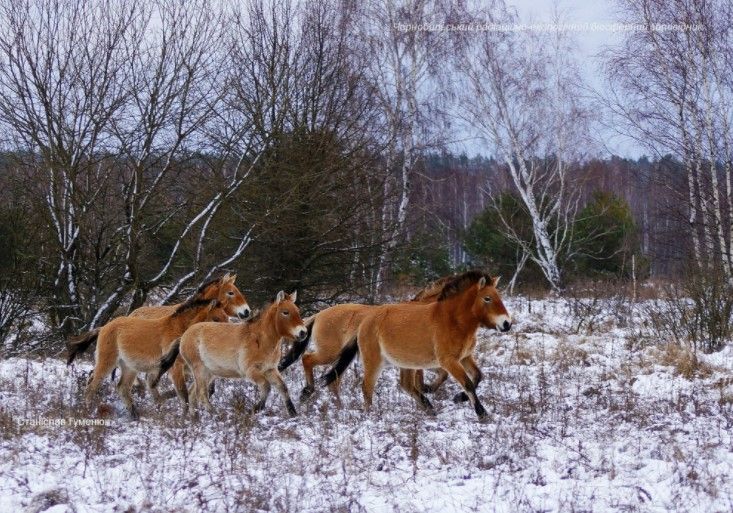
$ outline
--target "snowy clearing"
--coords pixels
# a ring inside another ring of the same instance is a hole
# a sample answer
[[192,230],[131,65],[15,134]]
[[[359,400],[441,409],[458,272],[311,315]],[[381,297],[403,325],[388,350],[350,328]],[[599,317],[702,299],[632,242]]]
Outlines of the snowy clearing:
[[[69,370],[60,359],[11,358],[0,362],[0,511],[196,511],[390,511],[411,512],[486,511],[733,511],[733,399],[731,347],[712,355],[699,355],[700,362],[690,378],[680,375],[679,354],[651,342],[639,307],[622,311],[608,301],[594,322],[593,333],[578,329],[567,300],[511,298],[506,302],[517,323],[509,334],[481,331],[478,358],[486,377],[478,392],[491,416],[481,424],[470,407],[450,401],[458,389],[452,382],[435,394],[436,417],[425,416],[397,386],[396,369],[383,370],[371,413],[363,413],[358,365],[343,378],[341,407],[324,390],[299,408],[299,417],[287,419],[281,399],[273,393],[262,415],[247,414],[255,395],[254,385],[217,381],[216,413],[195,420],[183,415],[177,398],[155,408],[150,398],[136,396],[143,420],[130,422],[109,382],[100,401],[112,407],[87,411],[81,399],[89,359]],[[284,375],[295,398],[304,384],[298,363]],[[72,425],[86,419],[104,419],[106,425]]]

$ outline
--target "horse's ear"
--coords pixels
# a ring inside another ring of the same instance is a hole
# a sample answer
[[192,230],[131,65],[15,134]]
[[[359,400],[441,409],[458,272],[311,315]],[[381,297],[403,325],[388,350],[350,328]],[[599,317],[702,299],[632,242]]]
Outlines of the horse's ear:
[[282,301],[285,297],[285,292],[282,290],[278,292],[276,296],[276,303],[278,303]]
[[495,287],[497,286],[501,278],[500,276],[497,276],[492,279],[492,286]]
[[229,272],[228,274],[227,272],[220,280],[221,283],[224,284],[229,280],[230,276]]
[[479,281],[478,284],[478,288],[479,290],[483,288],[486,284],[486,278],[482,276]]
[[297,289],[290,294],[290,298],[293,303],[295,303],[297,298]]
[[235,283],[237,276],[236,274],[230,276],[230,283],[233,284]]
[[218,307],[219,306],[219,302],[218,299],[211,300],[208,306],[208,311],[210,311]]

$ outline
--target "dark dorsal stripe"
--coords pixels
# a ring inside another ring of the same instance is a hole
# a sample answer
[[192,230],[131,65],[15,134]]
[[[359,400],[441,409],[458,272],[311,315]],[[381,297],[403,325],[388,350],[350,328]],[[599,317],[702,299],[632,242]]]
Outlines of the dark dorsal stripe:
[[447,282],[443,287],[438,298],[438,302],[460,294],[479,281],[482,277],[486,279],[487,283],[492,279],[490,275],[484,272],[476,270],[472,270],[456,276]]
[[[173,314],[173,317],[179,315],[189,310],[207,306],[211,303],[212,299],[203,299],[194,297],[181,304],[175,311]],[[221,305],[218,301],[216,307],[221,306]]]

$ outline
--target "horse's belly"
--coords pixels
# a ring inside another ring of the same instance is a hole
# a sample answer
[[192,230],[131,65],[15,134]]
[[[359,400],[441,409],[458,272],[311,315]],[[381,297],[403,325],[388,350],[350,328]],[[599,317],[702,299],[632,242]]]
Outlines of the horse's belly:
[[200,352],[201,359],[208,371],[212,374],[221,377],[231,378],[242,377],[237,364],[238,358],[234,355],[228,355],[224,357],[221,355],[215,355],[202,349]]
[[401,347],[382,347],[382,353],[386,360],[393,365],[403,368],[412,369],[423,369],[440,367],[432,351],[411,351],[410,349]]

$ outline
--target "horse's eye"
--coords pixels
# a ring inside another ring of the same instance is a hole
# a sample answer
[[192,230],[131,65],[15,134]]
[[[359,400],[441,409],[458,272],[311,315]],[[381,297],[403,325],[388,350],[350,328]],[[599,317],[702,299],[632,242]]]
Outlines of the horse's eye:
[[487,296],[483,298],[483,301],[486,303],[490,303],[492,300],[493,299],[489,296]]
[[233,297],[235,295],[234,292],[231,291],[227,292],[227,294],[228,296]]
[[283,310],[282,315],[287,316],[289,315],[289,312],[288,311],[284,311]]

